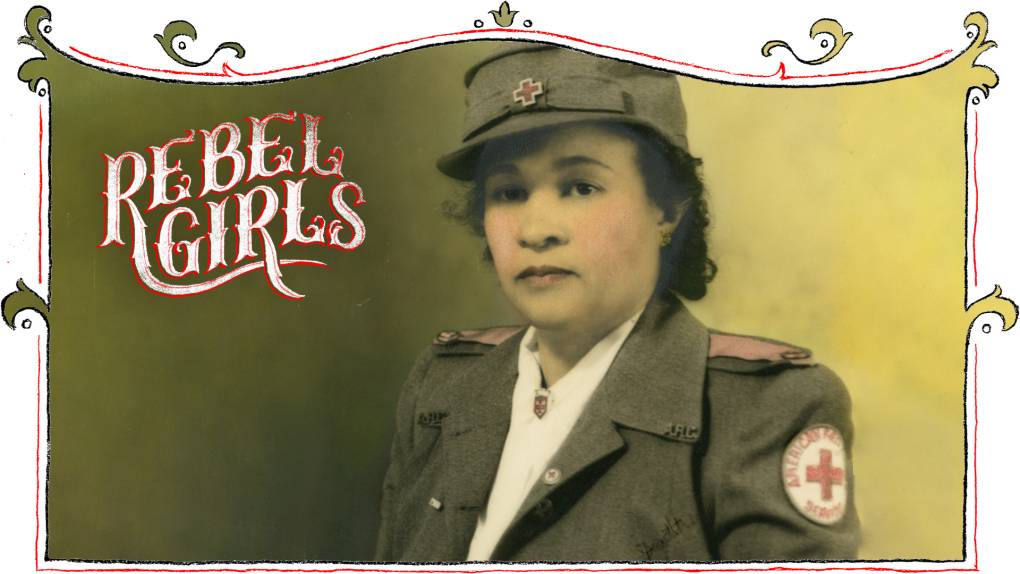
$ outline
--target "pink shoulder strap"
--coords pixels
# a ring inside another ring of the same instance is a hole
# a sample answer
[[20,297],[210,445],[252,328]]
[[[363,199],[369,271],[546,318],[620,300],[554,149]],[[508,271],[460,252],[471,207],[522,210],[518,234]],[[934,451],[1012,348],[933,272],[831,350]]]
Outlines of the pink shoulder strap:
[[800,364],[810,364],[811,353],[809,350],[779,342],[747,336],[722,333],[711,333],[708,358],[729,357],[753,361],[759,361],[788,362]]

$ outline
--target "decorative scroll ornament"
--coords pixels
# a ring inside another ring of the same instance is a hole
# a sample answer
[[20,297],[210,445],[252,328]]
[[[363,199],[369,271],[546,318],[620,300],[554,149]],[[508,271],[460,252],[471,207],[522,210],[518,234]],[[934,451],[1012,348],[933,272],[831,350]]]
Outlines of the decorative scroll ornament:
[[500,6],[499,10],[490,10],[489,12],[492,16],[496,24],[501,27],[510,27],[513,23],[514,18],[518,11],[510,10],[509,4],[507,1],[503,1]]
[[[976,59],[985,51],[997,45],[994,41],[986,41],[988,26],[987,16],[980,12],[975,12],[968,15],[964,22],[964,27],[968,28],[967,37],[972,38],[972,42],[964,52],[964,61],[973,68],[975,78],[969,87],[979,89],[985,98],[989,96],[990,90],[998,85],[998,75],[989,67],[975,64]],[[980,100],[975,96],[970,102],[977,105]],[[977,30],[969,29],[973,27]]]
[[[968,306],[966,315],[968,323],[971,327],[976,319],[981,315],[988,313],[998,314],[1003,321],[1002,331],[1006,331],[1012,328],[1016,324],[1018,317],[1018,307],[1011,299],[1002,297],[1002,290],[999,285],[996,285],[992,293],[974,302]],[[990,326],[988,330],[983,332],[990,332]]]
[[[5,323],[12,330],[16,328],[14,320],[15,316],[22,311],[31,309],[37,312],[48,322],[49,307],[39,295],[27,287],[23,281],[19,279],[16,284],[17,290],[4,297],[0,305]],[[20,325],[26,329],[31,327],[31,322],[27,319]]]
[[839,22],[832,19],[824,18],[815,22],[810,29],[810,38],[815,39],[818,35],[823,34],[831,37],[833,41],[831,47],[829,38],[823,38],[820,43],[821,48],[829,48],[828,52],[821,57],[813,60],[804,60],[795,53],[788,43],[776,40],[770,41],[763,45],[761,51],[763,56],[768,57],[773,49],[779,47],[787,49],[797,61],[809,65],[818,65],[829,61],[836,57],[844,46],[848,39],[852,36],[852,32],[844,32]]
[[[511,10],[508,1],[503,0],[498,10],[490,10],[489,13],[492,17],[496,25],[500,27],[505,28],[512,26],[515,18],[518,13],[516,10]],[[484,27],[484,22],[480,19],[474,21],[474,27],[479,28]],[[531,20],[524,20],[522,23],[524,27],[529,28],[532,26]]]
[[237,59],[244,58],[245,50],[242,45],[236,42],[225,42],[220,44],[206,60],[199,62],[188,60],[178,53],[178,50],[183,50],[188,46],[180,37],[190,38],[194,42],[197,38],[197,32],[194,26],[186,21],[180,20],[170,22],[166,25],[162,34],[154,34],[154,37],[159,43],[167,55],[177,63],[190,67],[198,67],[208,64],[221,50],[230,49],[234,51]]
[[18,78],[28,84],[29,89],[41,96],[46,96],[46,88],[38,86],[40,80],[45,80],[44,71],[48,57],[54,49],[43,34],[51,31],[51,27],[48,23],[40,29],[40,25],[44,21],[50,22],[51,14],[45,7],[35,6],[28,11],[25,20],[25,27],[27,35],[19,38],[17,43],[30,45],[44,55],[40,58],[33,58],[26,61],[19,67]]

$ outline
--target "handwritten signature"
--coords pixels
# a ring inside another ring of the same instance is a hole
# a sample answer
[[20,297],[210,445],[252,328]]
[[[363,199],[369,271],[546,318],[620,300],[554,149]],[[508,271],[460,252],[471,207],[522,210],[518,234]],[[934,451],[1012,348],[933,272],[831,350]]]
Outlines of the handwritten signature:
[[651,559],[653,554],[658,550],[664,547],[673,538],[680,533],[686,521],[680,518],[675,517],[665,520],[657,538],[651,542],[638,542],[636,546],[646,559]]

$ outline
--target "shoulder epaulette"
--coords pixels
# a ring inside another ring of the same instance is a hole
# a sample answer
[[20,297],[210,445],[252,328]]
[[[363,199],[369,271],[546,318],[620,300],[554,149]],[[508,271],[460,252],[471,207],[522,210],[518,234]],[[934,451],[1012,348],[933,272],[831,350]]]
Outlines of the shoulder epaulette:
[[483,352],[505,341],[523,329],[521,326],[500,326],[482,329],[458,330],[441,331],[432,341],[433,348],[442,353],[458,354],[465,353],[473,354]]
[[756,337],[726,333],[711,332],[707,368],[736,372],[751,372],[769,370],[790,366],[809,366],[814,364],[810,350],[778,341]]

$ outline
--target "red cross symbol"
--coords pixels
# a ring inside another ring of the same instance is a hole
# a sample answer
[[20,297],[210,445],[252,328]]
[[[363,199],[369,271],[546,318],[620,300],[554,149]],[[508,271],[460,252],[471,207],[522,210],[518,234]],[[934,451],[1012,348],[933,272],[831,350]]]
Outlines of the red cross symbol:
[[815,466],[808,465],[807,470],[807,482],[813,482],[820,483],[822,488],[822,500],[832,500],[832,485],[842,485],[844,481],[844,469],[832,467],[832,451],[827,449],[821,449],[819,464]]
[[537,394],[534,399],[533,410],[534,414],[540,419],[546,414],[548,407],[548,395]]
[[536,96],[543,93],[542,82],[534,82],[531,77],[520,81],[518,89],[513,92],[514,102],[519,102],[525,107],[535,104],[536,100]]

